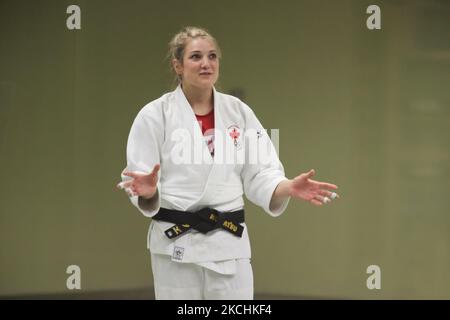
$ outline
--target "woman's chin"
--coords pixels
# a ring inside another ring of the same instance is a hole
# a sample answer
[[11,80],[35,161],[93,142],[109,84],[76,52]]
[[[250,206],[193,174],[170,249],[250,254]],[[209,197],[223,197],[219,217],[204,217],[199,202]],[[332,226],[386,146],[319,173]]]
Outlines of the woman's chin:
[[205,81],[206,79],[202,81],[198,81],[196,84],[197,87],[201,88],[208,89],[214,86],[215,82],[216,81],[210,81],[212,80]]

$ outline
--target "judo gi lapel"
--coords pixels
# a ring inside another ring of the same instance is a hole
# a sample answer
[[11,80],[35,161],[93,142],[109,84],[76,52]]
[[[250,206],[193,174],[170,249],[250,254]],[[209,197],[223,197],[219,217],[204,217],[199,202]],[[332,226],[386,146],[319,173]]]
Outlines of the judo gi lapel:
[[[176,104],[178,108],[177,117],[179,117],[181,121],[183,128],[189,132],[191,138],[192,144],[192,149],[193,163],[206,167],[207,166],[211,167],[213,163],[213,159],[210,154],[207,146],[204,141],[203,134],[194,112],[192,108],[182,90],[180,84],[175,91]],[[197,143],[197,145],[193,144]]]
[[[217,158],[216,156],[212,159],[213,163],[210,170],[208,178],[205,184],[203,192],[200,198],[196,202],[191,205],[191,210],[198,210],[212,203],[216,200],[215,197],[217,197],[217,185],[221,184],[220,180],[221,174],[220,174],[223,169],[223,164],[217,162]],[[221,136],[224,131],[223,119],[222,118],[224,112],[221,97],[218,93],[215,88],[213,88],[214,98],[214,151],[215,155],[218,151],[220,155],[222,151],[223,145],[222,140],[217,140],[218,137]]]
[[[186,210],[198,210],[202,205],[203,199],[207,202],[208,193],[210,184],[211,180],[214,180],[216,170],[218,165],[215,162],[209,151],[208,147],[204,141],[201,129],[194,112],[183,92],[180,84],[175,91],[176,104],[179,108],[179,112],[183,125],[190,133],[194,140],[199,137],[201,137],[201,147],[199,152],[202,152],[203,159],[202,164],[194,164],[198,166],[200,171],[206,173],[208,177],[205,182],[202,194],[198,199],[190,204]],[[223,130],[223,126],[220,115],[221,109],[218,92],[213,87],[214,101],[214,118],[215,126],[214,130]],[[221,147],[219,144],[217,147]]]

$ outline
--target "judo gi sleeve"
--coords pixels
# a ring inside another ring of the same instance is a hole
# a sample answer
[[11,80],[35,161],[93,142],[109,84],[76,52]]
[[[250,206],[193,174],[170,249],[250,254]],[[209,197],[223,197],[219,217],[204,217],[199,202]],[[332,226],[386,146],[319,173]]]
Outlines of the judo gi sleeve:
[[290,198],[288,198],[277,207],[270,211],[270,204],[274,191],[280,182],[286,179],[283,166],[280,161],[275,148],[267,132],[263,127],[250,107],[245,105],[245,119],[246,123],[245,136],[246,160],[241,175],[243,182],[245,195],[253,203],[261,207],[269,214],[275,217],[280,215],[284,212],[288,205]]
[[[161,110],[155,105],[147,105],[137,115],[132,125],[129,135],[127,145],[127,166],[123,171],[130,171],[149,174],[155,165],[161,163],[160,160],[161,147],[163,142],[164,136],[163,119]],[[158,178],[157,188],[157,192],[150,203],[147,200],[141,199],[137,196],[130,196],[130,200],[134,206],[136,206],[142,214],[148,217],[154,216],[158,211],[160,207],[160,190],[161,186]],[[127,181],[133,178],[121,174],[122,181]],[[158,173],[159,178],[162,167]]]

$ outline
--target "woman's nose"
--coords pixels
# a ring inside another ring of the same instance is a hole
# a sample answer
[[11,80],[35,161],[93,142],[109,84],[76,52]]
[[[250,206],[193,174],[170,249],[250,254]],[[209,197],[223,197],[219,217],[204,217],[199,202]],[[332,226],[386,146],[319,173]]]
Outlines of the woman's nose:
[[201,68],[208,68],[210,64],[210,62],[208,58],[209,57],[204,57],[201,62]]

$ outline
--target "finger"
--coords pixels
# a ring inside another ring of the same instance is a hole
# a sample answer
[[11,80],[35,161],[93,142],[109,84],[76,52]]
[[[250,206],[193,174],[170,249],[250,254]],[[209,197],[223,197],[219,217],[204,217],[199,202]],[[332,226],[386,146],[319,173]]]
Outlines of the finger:
[[137,196],[138,194],[135,189],[129,188],[127,188],[126,191],[128,195],[128,196],[133,197],[133,196]]
[[123,189],[127,188],[131,185],[133,184],[133,180],[129,181],[125,181],[121,182],[118,184],[117,185],[117,186],[119,189]]
[[135,178],[139,176],[139,175],[133,172],[122,172],[122,176],[123,175]]
[[335,190],[339,188],[336,185],[328,183],[323,182],[319,182],[319,186],[322,188],[326,189],[330,189]]
[[332,192],[330,196],[331,200],[338,199],[340,198],[338,194],[334,192]]
[[153,169],[151,173],[152,175],[156,175],[160,168],[160,164],[156,164]]
[[332,200],[337,199],[335,198],[339,198],[339,195],[337,193],[322,189],[320,189],[316,192],[320,195],[328,197]]
[[125,191],[128,195],[129,196],[131,197],[133,195],[131,189],[130,188],[126,188]]
[[315,199],[312,199],[310,202],[313,204],[318,206],[322,206],[323,204],[323,203]]
[[315,195],[314,199],[319,201],[323,203],[325,198],[324,196],[319,195]]
[[310,178],[314,176],[315,175],[315,171],[316,170],[312,169],[306,174],[306,178]]
[[324,204],[327,204],[331,202],[332,201],[329,197],[325,196],[324,198],[324,196],[316,195],[315,198],[315,200],[317,200]]
[[117,184],[116,187],[120,189],[124,189],[124,182],[121,182]]
[[317,192],[318,194],[322,196],[326,196],[331,198],[332,192],[329,191],[324,189],[319,189]]

